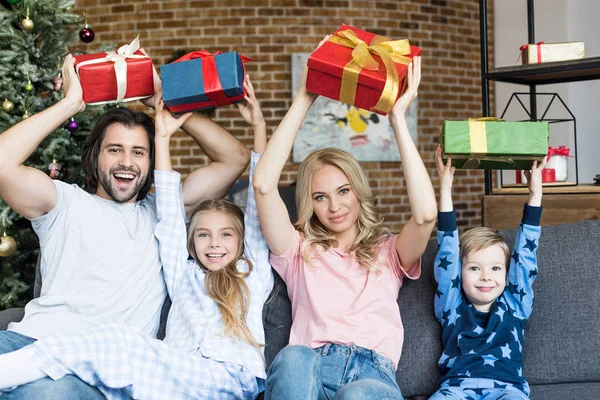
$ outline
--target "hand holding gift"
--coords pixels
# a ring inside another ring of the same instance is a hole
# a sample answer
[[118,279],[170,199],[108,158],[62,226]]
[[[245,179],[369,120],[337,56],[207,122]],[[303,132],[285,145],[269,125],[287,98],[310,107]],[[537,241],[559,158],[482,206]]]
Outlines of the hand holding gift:
[[64,100],[73,104],[76,113],[85,110],[85,103],[83,100],[83,92],[81,83],[75,71],[74,64],[75,66],[75,58],[69,53],[65,58],[62,69]]

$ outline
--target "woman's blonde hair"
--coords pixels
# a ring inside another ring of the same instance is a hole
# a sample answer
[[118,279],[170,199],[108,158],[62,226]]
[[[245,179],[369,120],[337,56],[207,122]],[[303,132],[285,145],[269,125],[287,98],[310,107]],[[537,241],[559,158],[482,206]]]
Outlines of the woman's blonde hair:
[[[243,256],[244,244],[244,215],[240,208],[230,201],[225,199],[218,200],[208,200],[199,204],[192,214],[188,231],[188,252],[205,272],[205,285],[208,295],[217,303],[223,322],[225,335],[245,341],[258,349],[263,345],[256,341],[246,322],[246,318],[250,302],[250,291],[245,281],[246,277],[251,273],[253,266],[249,259]],[[203,266],[197,255],[194,239],[194,234],[199,216],[203,213],[212,210],[220,212],[228,216],[232,222],[234,231],[238,234],[238,243],[237,252],[233,261],[218,271],[212,271]],[[236,264],[239,259],[244,260],[248,266],[248,272],[237,271]]]
[[320,169],[327,165],[339,168],[348,178],[353,192],[357,198],[359,204],[358,221],[358,234],[350,249],[361,266],[370,270],[380,270],[381,266],[378,257],[378,245],[382,240],[390,235],[390,231],[383,226],[383,220],[376,210],[372,193],[367,178],[356,159],[345,151],[333,148],[326,148],[312,153],[303,161],[299,168],[297,177],[296,198],[298,218],[296,225],[297,229],[304,233],[304,240],[301,251],[303,258],[309,264],[313,258],[310,254],[314,254],[315,245],[321,245],[321,250],[317,256],[335,245],[335,236],[322,224],[314,213],[312,196],[311,191],[313,174]]
[[460,235],[459,241],[460,243],[460,259],[462,263],[465,259],[465,258],[474,252],[485,249],[494,245],[499,245],[505,254],[505,265],[508,271],[510,264],[510,250],[503,237],[495,231],[486,227],[477,227],[469,230]]

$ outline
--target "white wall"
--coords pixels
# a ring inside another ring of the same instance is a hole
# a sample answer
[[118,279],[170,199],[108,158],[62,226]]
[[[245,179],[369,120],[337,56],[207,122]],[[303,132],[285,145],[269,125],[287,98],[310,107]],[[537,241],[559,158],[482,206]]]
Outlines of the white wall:
[[[600,56],[600,43],[597,38],[600,37],[600,0],[536,0],[534,5],[535,19],[535,40],[547,42],[584,41],[586,46],[586,56]],[[600,156],[594,153],[600,152],[600,126],[600,111],[598,107],[600,96],[600,81],[587,81],[583,82],[536,86],[538,93],[558,93],[574,115],[577,121],[577,160],[579,168],[579,183],[593,183],[594,174],[600,173]],[[519,47],[527,42],[527,2],[523,0],[495,0],[494,5],[494,21],[495,67],[514,66],[519,55]],[[550,142],[552,146],[565,145],[574,150],[573,122],[551,124],[551,133]],[[513,92],[528,92],[528,86],[502,83],[496,83],[496,115],[500,116]],[[526,115],[514,101],[504,118],[508,120],[517,120],[526,119]],[[570,118],[560,104],[555,101],[546,118]],[[540,117],[550,97],[538,97],[538,117]],[[569,181],[575,181],[575,159],[569,163]],[[514,172],[504,172],[504,182],[514,182]],[[524,96],[525,103],[528,107],[528,97]]]

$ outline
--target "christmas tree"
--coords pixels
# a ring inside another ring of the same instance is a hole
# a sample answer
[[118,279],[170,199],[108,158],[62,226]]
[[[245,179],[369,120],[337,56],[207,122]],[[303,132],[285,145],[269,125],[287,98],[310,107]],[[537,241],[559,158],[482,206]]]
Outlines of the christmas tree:
[[[77,37],[87,43],[93,40],[93,31],[87,25],[83,26],[84,17],[73,12],[74,0],[0,0],[0,100],[2,107],[0,111],[0,134],[20,121],[53,105],[63,97],[60,70],[64,58],[70,51],[76,54]],[[38,241],[29,221],[15,214],[0,198],[0,309],[23,305],[32,298],[36,264],[39,252]],[[83,181],[81,166],[81,148],[97,117],[103,112],[103,108],[87,106],[84,112],[80,113],[46,138],[25,163],[46,172],[53,178],[82,185]]]

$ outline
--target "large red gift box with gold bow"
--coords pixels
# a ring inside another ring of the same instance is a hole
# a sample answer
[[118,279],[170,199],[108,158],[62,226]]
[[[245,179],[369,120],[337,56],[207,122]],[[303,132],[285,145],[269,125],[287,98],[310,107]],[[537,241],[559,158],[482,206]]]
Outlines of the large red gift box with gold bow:
[[79,55],[75,56],[75,67],[80,79],[83,90],[83,101],[88,104],[96,104],[132,101],[154,95],[153,67],[151,59],[139,50],[139,42],[137,38],[129,44],[122,46],[116,51],[100,53]]
[[388,113],[405,88],[406,82],[407,66],[414,57],[421,54],[421,49],[410,45],[408,40],[393,40],[343,24],[326,42],[312,53],[307,61],[308,73],[306,87],[308,91],[314,93],[383,115]]

